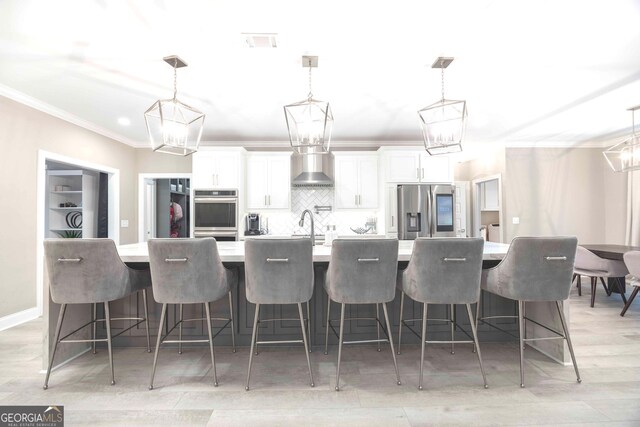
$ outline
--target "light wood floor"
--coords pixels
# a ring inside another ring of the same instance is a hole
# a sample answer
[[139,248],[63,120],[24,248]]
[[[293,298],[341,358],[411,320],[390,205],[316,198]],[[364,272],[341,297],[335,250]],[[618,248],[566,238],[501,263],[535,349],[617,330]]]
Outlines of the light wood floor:
[[635,303],[623,319],[619,315],[622,305],[619,296],[607,297],[600,287],[593,310],[589,305],[589,292],[586,286],[581,298],[572,290],[571,305],[571,330],[583,382],[577,385],[572,367],[559,365],[533,350],[526,350],[526,388],[520,389],[517,345],[513,343],[481,343],[490,389],[484,390],[475,356],[468,345],[458,345],[455,355],[449,354],[447,346],[428,346],[425,367],[425,391],[417,391],[419,347],[415,338],[398,357],[402,386],[395,385],[392,361],[387,347],[379,353],[372,346],[344,347],[341,392],[334,392],[336,353],[335,347],[327,356],[316,350],[311,356],[317,387],[309,388],[305,356],[300,348],[265,349],[254,360],[251,392],[243,390],[248,360],[248,348],[242,348],[235,354],[225,347],[216,350],[220,387],[213,388],[208,352],[203,348],[187,348],[182,355],[169,348],[161,350],[155,390],[147,390],[153,356],[141,348],[115,349],[116,385],[110,386],[107,352],[101,348],[97,355],[86,354],[52,374],[49,391],[42,390],[44,376],[41,372],[41,319],[0,333],[0,404],[61,404],[65,406],[66,425],[190,425],[199,426],[316,425],[383,426],[408,425],[640,425],[640,302]]

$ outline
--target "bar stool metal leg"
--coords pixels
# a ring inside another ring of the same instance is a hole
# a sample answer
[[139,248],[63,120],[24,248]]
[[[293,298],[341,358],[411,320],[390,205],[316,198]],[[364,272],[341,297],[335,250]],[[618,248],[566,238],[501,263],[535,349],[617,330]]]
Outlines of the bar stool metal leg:
[[556,305],[560,318],[564,334],[565,334],[565,338],[567,342],[574,367],[578,383],[581,383],[581,380],[573,348],[571,341],[569,332],[569,328],[563,313],[560,301],[556,301]]
[[376,320],[377,338],[378,342],[377,343],[377,351],[379,352],[381,351],[380,336],[380,322],[379,317],[380,319],[379,308],[379,304],[376,304]]
[[234,317],[233,314],[233,304],[231,291],[229,291],[228,296],[229,301],[230,319],[231,332],[232,346],[232,352],[236,354],[235,335]]
[[206,319],[208,335],[210,351],[211,355],[212,367],[214,379],[214,386],[218,387],[217,370],[216,372],[215,356],[213,342],[213,336],[212,332],[211,319],[210,308],[208,303],[204,303],[204,306],[206,315]]
[[418,389],[423,391],[423,372],[425,352],[426,337],[427,327],[427,320],[428,304],[423,302],[422,328],[421,343],[421,352],[420,367],[419,382]]
[[255,331],[256,336],[255,349],[255,353],[253,354],[258,355],[259,353],[258,345],[259,335],[259,329],[260,321],[258,308],[256,306],[256,313],[258,313],[258,317],[256,321],[256,333]]
[[301,303],[298,303],[298,308],[303,339],[304,344],[305,348],[305,353],[307,360],[310,378],[310,383],[311,387],[314,387],[314,383],[309,354],[310,353],[309,348],[305,326],[304,318]]
[[327,355],[328,353],[328,342],[330,323],[329,325],[330,319],[330,308],[331,300],[329,296],[327,298],[327,315],[326,320],[325,341],[325,345],[324,354]]
[[396,374],[397,380],[397,385],[401,385],[399,373],[393,341],[391,331],[390,324],[387,307],[386,303],[382,303],[383,310],[385,318],[386,328],[388,332],[388,337],[392,355]]
[[473,319],[473,316],[470,304],[466,304],[467,312],[469,317],[473,335],[474,345],[479,363],[483,379],[484,387],[487,390],[488,386],[482,360],[480,348],[478,339],[477,334],[477,330],[474,322],[470,320]]
[[308,352],[310,353],[312,352],[312,348],[311,327],[310,305],[309,301],[308,300],[306,303],[307,313],[307,336],[309,341]]
[[257,335],[257,329],[259,314],[260,304],[256,304],[255,311],[253,326],[251,346],[250,351],[247,378],[245,389],[247,391],[249,391],[250,376],[251,372],[252,363],[254,352],[254,347],[256,343]]
[[455,335],[455,311],[454,304],[450,304],[449,311],[450,326],[451,340],[451,349],[450,353],[455,355],[455,345],[453,341],[454,341]]
[[147,293],[146,289],[143,289],[142,292],[144,309],[145,323],[146,330],[147,348],[147,352],[151,354],[150,343],[149,321],[147,294]]
[[401,353],[401,341],[402,333],[403,319],[404,301],[405,295],[404,291],[401,291],[400,309],[399,324],[398,343],[397,354],[400,355]]
[[524,379],[524,328],[523,307],[524,303],[522,301],[518,301],[518,315],[519,337],[519,341],[520,363],[520,373],[521,385],[520,383],[521,388],[525,388]]
[[110,316],[109,303],[108,301],[104,302],[105,318],[107,333],[107,339],[109,360],[112,380],[111,381],[111,385],[115,385],[114,367],[113,363],[112,344],[111,326],[110,322],[111,320]]
[[62,325],[66,309],[66,304],[62,304],[60,310],[54,338],[54,345],[53,349],[51,353],[48,367],[43,388],[44,390],[48,390],[48,383],[50,376],[53,363],[58,344],[59,339]]
[[160,319],[158,332],[156,344],[153,364],[150,382],[149,390],[153,390],[153,385],[156,369],[158,357],[159,349],[161,343],[162,335],[162,331],[164,324],[166,320],[167,304],[163,304]]
[[[92,307],[92,318],[93,322],[92,329],[92,339],[95,340],[97,335],[97,304],[93,302]],[[96,354],[96,343],[94,340],[92,343],[92,350],[93,354]]]
[[339,335],[338,358],[336,376],[336,382],[335,391],[339,391],[340,369],[341,356],[343,343],[344,329],[345,307],[345,303],[341,303],[341,311],[340,324]]
[[[182,339],[183,319],[183,304],[179,304],[179,337],[178,350],[178,354],[182,354]],[[208,307],[208,304],[204,304],[207,305]]]

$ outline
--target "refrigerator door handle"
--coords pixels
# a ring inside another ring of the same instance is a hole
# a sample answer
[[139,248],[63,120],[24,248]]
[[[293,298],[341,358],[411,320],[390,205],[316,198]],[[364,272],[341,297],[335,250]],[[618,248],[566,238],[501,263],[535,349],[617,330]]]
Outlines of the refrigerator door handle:
[[435,231],[435,207],[433,195],[433,191],[429,191],[428,196],[429,201],[428,214],[428,218],[429,224],[428,222],[429,233],[430,237],[434,237]]

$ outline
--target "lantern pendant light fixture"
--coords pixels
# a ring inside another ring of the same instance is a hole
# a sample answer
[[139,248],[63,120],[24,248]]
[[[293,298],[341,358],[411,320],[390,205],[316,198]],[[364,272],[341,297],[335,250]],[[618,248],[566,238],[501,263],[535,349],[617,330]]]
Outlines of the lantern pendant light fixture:
[[444,69],[448,67],[454,58],[446,57],[438,57],[432,65],[432,68],[441,68],[441,100],[434,103],[418,111],[426,151],[431,155],[445,154],[462,151],[462,141],[464,137],[467,113],[465,100],[446,100],[444,94]]
[[144,113],[147,129],[153,150],[159,152],[185,156],[189,155],[197,151],[202,134],[205,115],[198,110],[177,100],[177,69],[187,66],[186,62],[177,56],[173,55],[162,59],[174,68],[174,84],[173,99],[158,100]]
[[289,137],[291,146],[294,152],[300,154],[317,154],[329,152],[332,127],[333,123],[333,116],[328,102],[320,101],[313,98],[311,83],[312,69],[318,66],[318,56],[302,56],[302,66],[309,69],[309,92],[306,100],[283,106],[284,110]]
[[612,169],[616,172],[626,172],[636,170],[640,170],[640,134],[637,134],[635,130],[635,111],[640,109],[640,105],[628,109],[632,115],[632,134],[623,141],[612,146],[603,152],[603,154]]

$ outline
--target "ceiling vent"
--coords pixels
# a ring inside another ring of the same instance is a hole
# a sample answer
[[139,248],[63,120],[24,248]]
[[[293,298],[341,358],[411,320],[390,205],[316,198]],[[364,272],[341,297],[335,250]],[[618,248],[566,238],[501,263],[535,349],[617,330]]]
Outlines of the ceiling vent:
[[277,33],[242,33],[242,35],[245,40],[246,46],[250,48],[277,48]]

